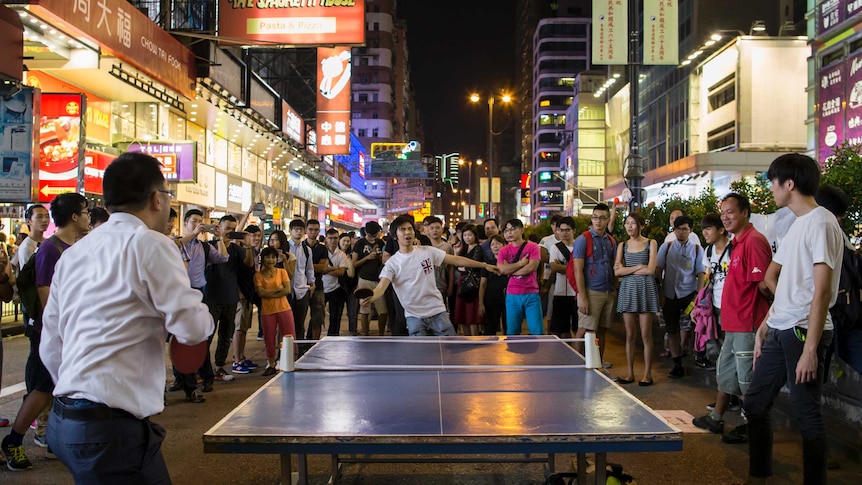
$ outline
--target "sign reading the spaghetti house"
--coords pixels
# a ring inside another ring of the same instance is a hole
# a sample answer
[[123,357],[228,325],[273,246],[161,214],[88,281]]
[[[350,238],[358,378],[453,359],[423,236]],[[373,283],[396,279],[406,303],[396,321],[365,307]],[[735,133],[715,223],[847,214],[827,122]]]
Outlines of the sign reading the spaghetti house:
[[360,45],[365,43],[365,0],[220,0],[219,21],[219,37],[222,42],[244,44],[271,45]]

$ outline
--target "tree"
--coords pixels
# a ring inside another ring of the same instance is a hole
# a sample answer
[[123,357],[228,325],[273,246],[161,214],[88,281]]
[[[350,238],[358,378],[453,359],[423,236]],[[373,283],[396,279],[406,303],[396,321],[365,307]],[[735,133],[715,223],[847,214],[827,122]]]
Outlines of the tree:
[[766,215],[774,213],[778,208],[775,203],[774,198],[771,192],[770,183],[765,177],[757,177],[753,184],[745,178],[735,181],[730,184],[731,191],[744,196],[751,202],[751,212],[753,213]]
[[862,228],[862,177],[862,155],[860,155],[860,146],[855,146],[846,142],[834,148],[832,157],[827,160],[821,180],[821,184],[831,184],[843,190],[849,196],[850,204],[846,215],[840,222],[843,230],[851,237],[857,236]]

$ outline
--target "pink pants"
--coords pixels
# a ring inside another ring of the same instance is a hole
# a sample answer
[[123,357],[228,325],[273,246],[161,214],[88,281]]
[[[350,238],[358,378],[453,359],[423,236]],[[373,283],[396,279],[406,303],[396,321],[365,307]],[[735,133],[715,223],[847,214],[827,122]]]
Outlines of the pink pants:
[[265,348],[265,352],[267,359],[271,360],[276,357],[276,348],[282,336],[289,335],[296,338],[293,314],[291,310],[281,312],[267,315],[262,315],[262,320]]

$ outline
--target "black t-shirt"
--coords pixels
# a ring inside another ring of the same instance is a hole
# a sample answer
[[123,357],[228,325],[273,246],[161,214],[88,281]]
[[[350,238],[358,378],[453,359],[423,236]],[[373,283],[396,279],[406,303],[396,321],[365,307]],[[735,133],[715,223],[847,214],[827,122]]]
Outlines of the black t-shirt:
[[[377,260],[368,260],[361,265],[357,267],[357,273],[359,278],[372,281],[379,281],[379,275],[383,266],[382,259],[378,258]],[[370,243],[364,238],[357,241],[354,247],[353,251],[357,256],[358,261],[374,251],[383,251],[384,246],[384,242],[378,239],[375,243]]]
[[[229,259],[226,263],[220,264],[212,264],[208,265],[205,272],[206,278],[206,291],[204,301],[208,304],[232,304],[239,301],[239,268],[243,265],[243,261],[245,257],[245,250],[237,244],[229,244],[227,248]],[[214,246],[213,242],[209,242]]]
[[[312,258],[312,264],[318,265],[328,259],[328,252],[324,244],[319,242],[312,247],[309,246]],[[322,290],[323,288],[322,275],[324,274],[315,271],[315,280],[316,290],[318,289]]]

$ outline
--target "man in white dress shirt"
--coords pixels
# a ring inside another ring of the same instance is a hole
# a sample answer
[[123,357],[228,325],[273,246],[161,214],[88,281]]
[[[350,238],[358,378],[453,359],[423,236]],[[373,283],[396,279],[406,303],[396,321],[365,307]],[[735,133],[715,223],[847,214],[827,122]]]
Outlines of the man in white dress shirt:
[[55,384],[53,409],[48,431],[49,443],[62,463],[70,470],[76,483],[170,483],[170,478],[160,448],[166,431],[148,418],[163,411],[165,378],[164,355],[165,336],[169,333],[181,343],[192,345],[206,340],[214,328],[213,321],[197,290],[192,288],[176,245],[162,234],[169,216],[171,196],[157,160],[143,153],[124,153],[104,171],[104,201],[111,214],[109,221],[67,250],[56,269],[44,314],[40,354]]

